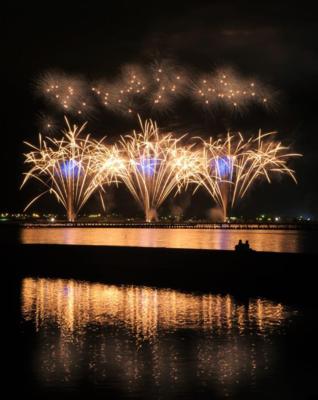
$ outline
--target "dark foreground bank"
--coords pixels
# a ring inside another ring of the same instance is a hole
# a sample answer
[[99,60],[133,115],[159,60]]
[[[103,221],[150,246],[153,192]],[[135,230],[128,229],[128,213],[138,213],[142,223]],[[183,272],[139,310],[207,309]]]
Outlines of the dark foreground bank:
[[16,276],[29,276],[62,277],[104,282],[111,282],[123,284],[137,284],[216,292],[244,296],[262,296],[299,303],[316,302],[316,284],[317,254],[295,254],[259,252],[238,253],[234,251],[196,250],[156,248],[58,245],[10,245],[2,246],[2,253],[5,259],[5,269]]
[[[2,261],[3,329],[4,333],[5,371],[3,378],[5,388],[13,397],[22,395],[34,399],[76,399],[80,398],[143,399],[179,398],[184,399],[289,399],[313,399],[316,395],[316,362],[312,351],[316,344],[316,302],[315,256],[302,254],[258,253],[237,254],[231,251],[214,251],[148,248],[8,244],[1,246]],[[181,291],[155,290],[138,286],[123,287],[122,283],[181,289]],[[104,282],[105,285],[88,284],[91,296],[87,296],[87,284],[73,279]],[[24,279],[31,276],[50,278],[73,278],[69,281],[58,279]],[[272,300],[249,300],[261,297]],[[199,292],[190,295],[184,291]],[[229,315],[229,300],[232,308]]]

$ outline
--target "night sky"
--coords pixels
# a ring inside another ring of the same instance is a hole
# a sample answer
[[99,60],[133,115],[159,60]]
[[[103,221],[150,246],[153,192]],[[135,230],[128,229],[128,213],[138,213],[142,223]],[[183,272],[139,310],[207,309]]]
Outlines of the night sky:
[[[2,153],[1,161],[2,185],[0,200],[0,211],[21,211],[29,198],[38,189],[30,183],[24,191],[19,191],[23,169],[23,140],[36,142],[38,133],[37,114],[48,110],[48,106],[34,94],[34,84],[41,73],[55,68],[69,74],[78,74],[91,80],[109,77],[117,73],[120,66],[126,63],[146,63],[153,59],[171,58],[181,65],[204,72],[220,66],[232,66],[243,75],[256,77],[278,91],[274,109],[270,111],[253,107],[244,115],[222,112],[210,115],[188,104],[182,104],[169,113],[155,117],[161,126],[205,136],[215,135],[231,130],[249,134],[262,130],[277,130],[283,140],[305,156],[292,162],[299,182],[297,186],[289,179],[277,180],[271,185],[257,185],[241,205],[238,214],[276,213],[280,215],[301,215],[313,218],[318,218],[317,151],[318,142],[317,119],[318,64],[316,11],[301,4],[293,8],[290,2],[240,2],[212,1],[207,5],[198,1],[177,7],[171,2],[153,2],[152,7],[138,6],[136,2],[105,2],[105,7],[91,1],[67,8],[64,2],[48,2],[43,8],[30,6],[2,6],[1,24],[4,29],[2,57],[2,115],[1,119]],[[113,137],[137,127],[137,121],[123,119],[100,109],[89,122],[89,130],[97,136]],[[206,193],[200,193],[191,199],[189,194],[173,201],[187,209],[188,214],[198,215],[212,206]],[[135,214],[139,208],[134,206],[129,195],[112,189],[109,195],[113,210],[120,210],[127,215]],[[53,199],[45,199],[31,210],[56,209]],[[97,199],[93,198],[86,210],[97,210]],[[173,207],[170,199],[165,207]]]

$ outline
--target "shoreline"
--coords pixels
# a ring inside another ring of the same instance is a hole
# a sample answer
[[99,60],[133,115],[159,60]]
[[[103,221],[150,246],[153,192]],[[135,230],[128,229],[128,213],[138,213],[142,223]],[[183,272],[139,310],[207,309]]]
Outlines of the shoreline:
[[5,260],[5,267],[10,275],[14,275],[19,279],[27,276],[76,279],[109,283],[143,285],[193,291],[206,291],[243,297],[261,297],[300,304],[312,305],[317,303],[316,289],[315,266],[318,258],[318,254],[292,253],[252,252],[242,253],[226,250],[200,250],[138,247],[109,246],[61,245],[31,244],[1,244],[0,248]]
[[273,221],[263,222],[207,222],[203,221],[199,222],[146,222],[140,221],[136,222],[96,221],[83,221],[69,222],[61,220],[56,220],[55,222],[45,221],[11,221],[1,222],[0,227],[0,232],[11,230],[11,231],[23,229],[56,228],[109,228],[142,229],[185,229],[208,230],[269,230],[276,231],[280,230],[291,231],[318,232],[318,222],[314,221],[292,222],[277,222]]
[[225,222],[213,223],[204,222],[204,223],[197,222],[189,223],[171,223],[165,222],[163,223],[159,222],[151,223],[141,222],[137,223],[111,222],[81,222],[69,223],[65,222],[45,223],[24,223],[20,224],[20,228],[31,228],[29,229],[38,228],[122,228],[145,229],[195,229],[218,230],[272,230],[313,231],[318,231],[318,223],[280,223],[274,222],[260,223],[256,222],[236,223],[233,222],[229,223]]

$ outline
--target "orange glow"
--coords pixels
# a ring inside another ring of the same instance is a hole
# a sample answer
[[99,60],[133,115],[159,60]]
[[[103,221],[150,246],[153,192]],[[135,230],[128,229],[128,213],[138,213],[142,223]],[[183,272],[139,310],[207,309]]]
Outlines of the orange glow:
[[[152,388],[173,387],[178,391],[183,390],[188,386],[189,374],[194,379],[200,378],[200,382],[206,386],[216,387],[221,394],[231,393],[240,379],[255,379],[258,372],[268,368],[271,362],[268,343],[271,333],[278,334],[285,324],[288,313],[283,305],[264,300],[250,300],[248,304],[239,304],[230,296],[189,294],[171,290],[145,287],[105,285],[59,279],[55,280],[25,278],[22,287],[22,313],[24,320],[33,323],[38,334],[39,346],[36,354],[38,379],[43,383],[75,384],[78,374],[87,373],[87,377],[93,376],[94,383],[106,381],[110,374],[114,374],[122,391],[136,395],[146,380],[151,383]],[[191,356],[191,370],[187,369],[185,358]],[[186,347],[190,338],[191,348]]]
[[225,296],[208,294],[199,296],[170,290],[155,289],[144,287],[106,285],[58,279],[58,280],[26,278],[23,283],[22,298],[22,307],[23,315],[26,320],[35,320],[38,328],[49,321],[56,321],[62,332],[66,334],[75,333],[88,324],[95,323],[105,325],[120,321],[133,335],[137,339],[147,340],[158,335],[159,330],[173,330],[193,325],[200,326],[205,330],[220,330],[226,334],[230,334],[233,329],[243,331],[251,324],[255,325],[260,333],[265,333],[269,330],[279,327],[284,320],[286,311],[283,305],[264,300],[251,300],[247,306],[237,305],[231,296]]

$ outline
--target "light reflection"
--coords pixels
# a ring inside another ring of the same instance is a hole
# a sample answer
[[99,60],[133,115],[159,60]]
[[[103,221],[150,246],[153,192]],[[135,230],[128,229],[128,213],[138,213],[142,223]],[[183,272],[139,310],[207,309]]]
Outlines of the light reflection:
[[45,384],[75,384],[83,371],[96,385],[111,381],[115,386],[127,388],[127,393],[134,393],[145,389],[146,384],[161,390],[172,391],[184,391],[190,383],[189,374],[201,385],[217,387],[224,395],[231,394],[234,387],[244,380],[254,380],[258,374],[263,374],[270,362],[271,348],[271,335],[283,333],[286,322],[290,312],[283,305],[260,299],[251,300],[246,304],[239,304],[230,296],[206,294],[202,295],[191,294],[165,289],[130,286],[118,286],[59,279],[54,280],[25,278],[22,287],[22,314],[26,323],[34,324],[40,343],[37,356],[39,377]]
[[126,246],[181,248],[233,250],[240,239],[244,240],[248,240],[252,248],[258,251],[285,252],[300,252],[304,251],[304,233],[299,231],[234,230],[206,229],[159,229],[117,228],[24,228],[21,232],[20,241],[25,244],[60,244],[93,245]]

